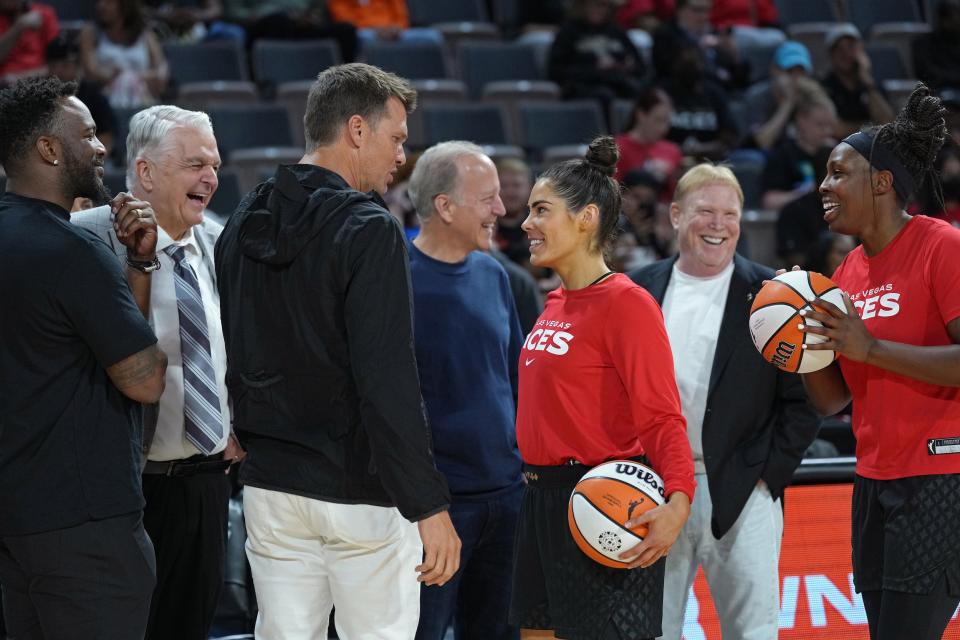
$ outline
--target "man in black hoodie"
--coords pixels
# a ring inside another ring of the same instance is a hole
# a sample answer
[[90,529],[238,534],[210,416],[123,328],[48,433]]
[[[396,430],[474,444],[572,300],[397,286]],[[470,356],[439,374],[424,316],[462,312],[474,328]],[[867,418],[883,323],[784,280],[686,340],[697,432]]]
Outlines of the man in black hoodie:
[[275,176],[246,196],[221,235],[215,254],[228,361],[227,382],[234,399],[235,430],[249,454],[241,473],[250,560],[259,604],[258,637],[326,637],[330,608],[335,604],[340,637],[412,638],[419,618],[419,583],[444,584],[459,568],[460,543],[447,513],[451,495],[434,463],[413,350],[410,276],[404,234],[381,198],[405,158],[406,116],[415,107],[416,93],[405,80],[366,64],[346,64],[322,72],[310,91],[305,120],[306,153],[298,165],[280,165]]

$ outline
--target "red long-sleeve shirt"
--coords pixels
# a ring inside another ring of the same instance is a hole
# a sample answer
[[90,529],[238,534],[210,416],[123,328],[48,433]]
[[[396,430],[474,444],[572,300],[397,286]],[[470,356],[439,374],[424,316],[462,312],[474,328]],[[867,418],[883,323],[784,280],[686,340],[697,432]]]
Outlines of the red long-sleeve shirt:
[[574,291],[559,289],[549,294],[544,310],[522,348],[519,364],[519,397],[517,419],[518,444],[524,461],[536,465],[561,465],[573,460],[592,466],[602,462],[645,454],[664,481],[667,495],[678,490],[693,498],[695,486],[693,463],[676,385],[671,351],[660,310],[651,295],[619,273],[598,284]]

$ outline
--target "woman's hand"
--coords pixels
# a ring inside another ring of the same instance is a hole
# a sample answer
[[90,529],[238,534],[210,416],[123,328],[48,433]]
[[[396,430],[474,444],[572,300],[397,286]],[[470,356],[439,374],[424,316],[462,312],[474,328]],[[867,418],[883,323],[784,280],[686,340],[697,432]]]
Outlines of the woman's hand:
[[802,345],[802,348],[810,350],[833,350],[856,362],[866,362],[874,345],[878,342],[869,332],[848,295],[844,291],[842,295],[846,312],[829,302],[819,298],[810,303],[823,311],[800,310],[799,315],[806,320],[814,320],[822,324],[822,327],[812,326],[807,323],[800,324],[799,329],[808,333],[824,336],[826,340],[820,343]]
[[623,560],[631,560],[627,568],[632,569],[639,567],[647,568],[669,553],[690,514],[690,498],[682,492],[674,492],[669,497],[667,503],[650,510],[626,522],[624,526],[631,529],[640,525],[648,525],[648,533],[640,544],[620,554],[619,558]]

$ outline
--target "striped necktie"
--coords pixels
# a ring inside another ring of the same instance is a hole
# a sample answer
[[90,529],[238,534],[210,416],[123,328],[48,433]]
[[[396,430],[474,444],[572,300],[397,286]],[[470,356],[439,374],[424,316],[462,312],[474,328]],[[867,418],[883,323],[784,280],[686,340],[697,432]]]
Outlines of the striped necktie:
[[195,271],[187,261],[184,246],[171,245],[164,250],[173,260],[180,333],[184,395],[184,417],[185,435],[190,442],[206,455],[211,455],[222,439],[223,429],[217,383],[212,362],[211,349],[205,313],[198,281]]

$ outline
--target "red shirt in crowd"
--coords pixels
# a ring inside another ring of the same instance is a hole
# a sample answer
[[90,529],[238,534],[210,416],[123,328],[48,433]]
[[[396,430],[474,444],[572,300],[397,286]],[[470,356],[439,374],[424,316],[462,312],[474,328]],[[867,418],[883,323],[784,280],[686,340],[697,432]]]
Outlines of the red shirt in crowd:
[[679,171],[683,160],[683,153],[679,146],[670,140],[660,140],[650,144],[641,143],[631,138],[629,134],[625,133],[616,136],[616,143],[620,152],[620,158],[617,164],[615,177],[620,180],[630,171],[634,169],[643,169],[660,178],[665,186],[664,191],[672,195],[675,178]]
[[723,29],[733,26],[770,26],[778,23],[779,17],[777,10],[772,0],[714,0],[710,16],[710,22],[716,29]]
[[617,22],[626,29],[636,28],[638,19],[642,16],[651,15],[664,22],[672,18],[675,12],[675,0],[625,0],[617,11]]
[[[38,29],[25,29],[8,55],[0,63],[0,76],[22,73],[42,68],[46,65],[46,47],[59,33],[59,26],[55,11],[52,7],[38,3],[30,3],[27,10],[40,12],[42,19],[42,23]],[[11,27],[13,21],[7,14],[0,14],[0,34],[6,33]]]
[[616,274],[597,284],[573,292],[560,288],[548,294],[545,308],[523,346],[519,363],[519,394],[517,418],[517,440],[524,462],[536,465],[561,465],[573,460],[592,466],[608,460],[646,455],[664,481],[667,495],[678,490],[693,498],[695,486],[693,462],[675,379],[672,355],[661,312],[653,297],[623,274]]
[[[869,259],[859,246],[849,253],[832,278],[851,298],[868,330],[875,338],[920,346],[952,345],[945,325],[960,316],[960,232],[944,221],[917,215],[910,220],[892,241],[877,255]],[[841,357],[839,363],[853,399],[853,427],[856,438],[857,474],[880,480],[932,474],[960,473],[960,388],[933,385],[885,370]]]

